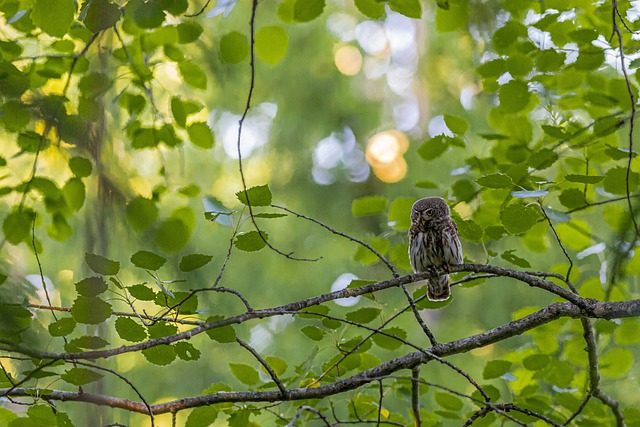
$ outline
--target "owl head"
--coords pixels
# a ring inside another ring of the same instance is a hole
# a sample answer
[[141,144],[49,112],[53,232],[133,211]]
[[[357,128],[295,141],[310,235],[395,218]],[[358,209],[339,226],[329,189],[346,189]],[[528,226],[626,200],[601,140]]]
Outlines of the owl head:
[[412,205],[411,218],[412,222],[417,223],[423,223],[445,219],[450,217],[450,211],[445,199],[438,197],[427,197],[417,201]]

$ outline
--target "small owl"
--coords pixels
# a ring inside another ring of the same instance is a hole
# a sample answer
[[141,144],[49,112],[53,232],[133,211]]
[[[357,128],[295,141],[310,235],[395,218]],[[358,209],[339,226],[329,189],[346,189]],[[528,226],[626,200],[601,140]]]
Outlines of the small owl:
[[[445,267],[461,264],[463,259],[461,246],[458,236],[457,228],[450,216],[450,210],[445,200],[439,197],[429,197],[418,200],[412,207],[411,218],[411,225],[409,231],[409,256],[411,265],[415,273],[424,272],[430,267]],[[450,290],[448,273],[436,278],[427,279],[427,295],[430,300],[435,301],[447,300],[450,296]]]

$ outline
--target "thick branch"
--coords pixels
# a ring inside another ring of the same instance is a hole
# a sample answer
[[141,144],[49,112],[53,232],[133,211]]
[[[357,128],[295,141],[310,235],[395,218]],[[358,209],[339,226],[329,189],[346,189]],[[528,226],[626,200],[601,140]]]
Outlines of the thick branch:
[[[513,337],[562,317],[579,318],[583,316],[608,319],[640,316],[640,300],[617,302],[606,302],[582,299],[587,307],[586,311],[571,303],[555,303],[530,315],[485,332],[451,342],[432,347],[426,352],[414,352],[385,362],[375,367],[343,379],[313,388],[300,388],[288,390],[287,400],[293,401],[308,399],[318,399],[356,389],[380,378],[405,369],[411,369],[430,360],[429,353],[442,357],[446,357],[489,345]],[[283,399],[282,392],[278,391],[267,391],[222,392],[172,401],[151,406],[153,414],[168,413],[201,406],[227,402],[277,402]],[[54,391],[46,395],[47,400],[87,402],[147,414],[149,409],[142,403],[106,396],[72,392]],[[8,395],[12,397],[33,396],[34,390],[29,391],[19,388],[11,391]],[[0,389],[0,394],[8,392],[8,389]]]
[[[295,312],[341,298],[353,297],[376,292],[429,278],[435,272],[425,272],[375,283],[356,288],[349,288],[313,297],[273,308],[255,310],[220,320],[204,323],[192,329],[173,335],[150,340],[141,343],[109,349],[74,353],[55,353],[39,351],[27,348],[16,346],[9,342],[0,340],[0,344],[7,344],[0,349],[17,352],[38,358],[71,360],[109,358],[116,355],[139,351],[156,346],[169,344],[191,338],[209,330],[235,324],[240,324],[250,320],[259,319],[282,315],[286,313]],[[450,267],[449,272],[460,272],[464,271],[489,273],[498,276],[510,277],[534,287],[541,288],[570,301],[574,311],[578,314],[570,316],[575,317],[582,311],[586,316],[606,319],[637,316],[640,312],[640,300],[635,300],[622,303],[615,303],[621,305],[609,306],[602,302],[583,298],[552,282],[538,277],[539,273],[530,273],[488,265],[468,264],[463,264],[456,266]]]

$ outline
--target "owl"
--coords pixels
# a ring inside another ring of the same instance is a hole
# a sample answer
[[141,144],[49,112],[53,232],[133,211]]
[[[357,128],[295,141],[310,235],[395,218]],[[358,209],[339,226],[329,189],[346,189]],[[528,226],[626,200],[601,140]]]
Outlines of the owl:
[[[451,218],[449,208],[445,200],[439,197],[428,197],[419,200],[413,204],[411,212],[411,225],[409,231],[409,256],[411,265],[415,273],[424,272],[430,267],[441,267],[445,269],[449,266],[461,264],[463,259],[461,246],[456,225]],[[449,277],[447,273],[427,280],[427,297],[434,302],[448,299],[450,295]]]

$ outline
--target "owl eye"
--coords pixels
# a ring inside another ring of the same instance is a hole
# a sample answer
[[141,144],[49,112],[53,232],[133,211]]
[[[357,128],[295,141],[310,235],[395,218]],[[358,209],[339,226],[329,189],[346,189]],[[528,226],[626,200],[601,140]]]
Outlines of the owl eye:
[[428,216],[432,216],[433,214],[433,209],[429,208],[431,209],[427,209],[426,211],[426,215]]

